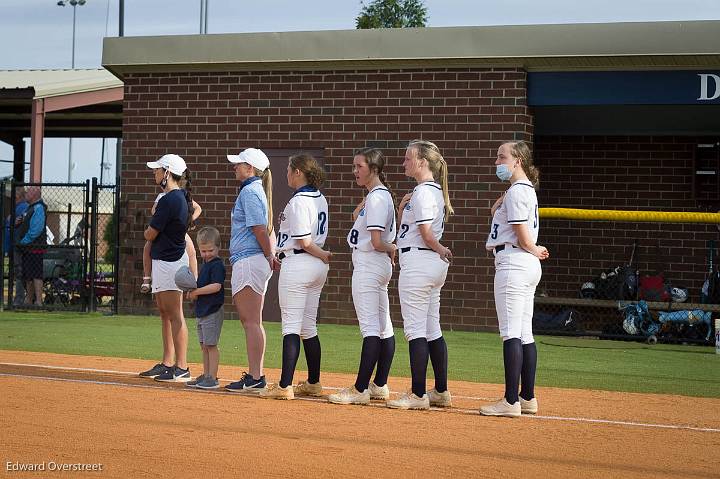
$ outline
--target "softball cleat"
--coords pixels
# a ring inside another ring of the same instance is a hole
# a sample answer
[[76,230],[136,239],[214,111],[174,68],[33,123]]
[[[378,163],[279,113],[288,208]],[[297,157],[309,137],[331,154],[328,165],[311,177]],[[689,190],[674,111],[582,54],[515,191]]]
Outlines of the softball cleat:
[[335,404],[341,404],[345,405],[350,404],[366,405],[370,403],[371,396],[368,389],[362,392],[360,392],[353,386],[343,389],[337,393],[328,395],[328,401]]
[[537,414],[538,410],[538,403],[536,397],[529,400],[526,400],[521,397],[520,396],[519,400],[521,408],[521,413],[530,415]]
[[295,396],[305,396],[318,397],[322,396],[322,386],[320,382],[315,383],[311,383],[304,381],[293,387]]
[[376,400],[385,400],[389,399],[390,393],[389,388],[386,384],[382,386],[377,385],[371,381],[368,388],[371,399]]
[[431,406],[444,408],[451,407],[452,405],[451,395],[448,390],[441,393],[436,391],[436,389],[431,389],[427,394]]
[[518,401],[511,405],[504,397],[501,400],[493,404],[480,407],[479,411],[481,415],[488,416],[521,417],[521,406],[519,401]]
[[405,410],[409,409],[420,410],[429,410],[430,406],[429,400],[427,394],[424,394],[421,398],[411,392],[401,394],[399,398],[394,400],[390,400],[386,402],[387,407],[394,409],[401,409]]
[[259,396],[261,398],[267,399],[290,400],[294,400],[294,393],[292,385],[287,385],[289,386],[283,388],[278,384],[273,384],[267,388],[260,391]]

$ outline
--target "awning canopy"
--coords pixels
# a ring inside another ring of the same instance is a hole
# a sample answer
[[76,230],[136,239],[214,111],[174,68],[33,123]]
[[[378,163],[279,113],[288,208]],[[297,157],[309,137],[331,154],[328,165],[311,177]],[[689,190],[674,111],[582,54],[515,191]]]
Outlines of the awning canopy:
[[[122,113],[123,83],[105,69],[87,70],[32,70],[0,71],[0,140],[13,145],[16,149],[15,162],[22,162],[22,156],[16,151],[23,148],[23,138],[31,137],[31,181],[40,181],[42,168],[42,137],[122,137]],[[22,164],[16,166],[15,171],[22,172]]]

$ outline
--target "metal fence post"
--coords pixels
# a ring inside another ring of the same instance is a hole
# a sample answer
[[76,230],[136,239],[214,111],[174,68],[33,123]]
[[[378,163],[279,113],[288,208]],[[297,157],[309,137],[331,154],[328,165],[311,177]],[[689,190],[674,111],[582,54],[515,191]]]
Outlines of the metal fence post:
[[15,290],[15,271],[16,265],[14,264],[15,250],[16,247],[15,242],[15,223],[16,219],[15,214],[16,204],[16,191],[17,185],[14,180],[11,180],[10,211],[10,251],[8,255],[8,259],[9,279],[8,284],[9,288],[8,295],[8,309],[13,309],[14,304],[13,297]]
[[90,249],[89,298],[89,304],[90,312],[95,312],[96,310],[95,284],[96,270],[97,239],[98,219],[98,201],[99,197],[98,192],[98,186],[97,177],[92,177],[92,193],[91,206],[92,210],[90,226]]
[[86,300],[84,305],[84,311],[88,311],[89,300],[87,284],[88,272],[88,250],[89,236],[90,220],[89,216],[90,200],[90,180],[86,180],[84,186],[85,195],[84,221],[87,227],[84,228],[83,247],[83,261],[81,287],[82,295]]
[[[5,255],[10,253],[5,250],[5,226],[4,222],[0,231],[0,251],[3,251],[0,255],[0,311],[4,311],[5,291]],[[0,211],[2,211],[4,217],[4,212],[6,187],[6,183],[4,180],[0,186]],[[8,284],[9,285],[11,280],[10,280]]]

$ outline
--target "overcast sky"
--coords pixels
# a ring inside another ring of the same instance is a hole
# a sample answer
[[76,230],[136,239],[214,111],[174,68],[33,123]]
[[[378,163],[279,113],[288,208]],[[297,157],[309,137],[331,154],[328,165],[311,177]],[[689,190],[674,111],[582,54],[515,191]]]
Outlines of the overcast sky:
[[[425,0],[428,11],[428,26],[458,26],[567,23],[637,22],[679,20],[720,20],[720,0]],[[73,8],[56,6],[57,0],[0,0],[0,69],[58,69],[71,67]],[[311,0],[301,1],[279,0],[250,1],[246,0],[209,0],[208,33],[255,32],[340,29],[354,29],[354,20],[360,9],[360,2],[355,0]],[[125,36],[152,35],[195,34],[199,32],[200,0],[125,0]],[[86,5],[77,7],[75,68],[100,68],[103,36],[118,36],[118,0],[87,0]],[[73,144],[74,181],[100,175],[100,140],[77,140]],[[46,139],[43,181],[67,181],[67,139]],[[12,149],[0,141],[0,160],[12,159]],[[0,177],[12,174],[11,164],[0,163]],[[114,154],[109,159],[114,168]]]

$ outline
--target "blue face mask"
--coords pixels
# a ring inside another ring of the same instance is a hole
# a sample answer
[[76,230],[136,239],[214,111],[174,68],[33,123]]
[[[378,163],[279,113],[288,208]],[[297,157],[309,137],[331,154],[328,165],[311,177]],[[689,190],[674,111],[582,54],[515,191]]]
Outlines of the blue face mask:
[[496,168],[496,174],[498,178],[502,181],[506,181],[510,179],[512,176],[512,172],[509,167],[505,164],[499,164]]

